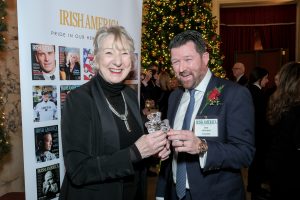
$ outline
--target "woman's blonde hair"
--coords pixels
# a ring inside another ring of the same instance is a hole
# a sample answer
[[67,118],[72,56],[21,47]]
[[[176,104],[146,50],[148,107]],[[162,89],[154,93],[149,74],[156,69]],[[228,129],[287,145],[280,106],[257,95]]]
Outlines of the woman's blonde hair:
[[[115,25],[113,26],[106,27],[101,27],[97,32],[95,36],[93,44],[94,48],[94,62],[97,62],[99,54],[98,54],[101,48],[103,42],[105,38],[106,38],[110,35],[114,35],[114,43],[119,41],[122,45],[122,47],[128,50],[130,54],[131,58],[131,65],[133,68],[135,60],[136,59],[134,53],[135,49],[134,46],[134,42],[132,38],[123,26]],[[97,69],[95,70],[99,70],[97,63],[94,64],[96,64],[95,68]]]
[[169,91],[171,90],[170,81],[170,77],[169,73],[165,71],[161,71],[159,74],[159,84],[162,90],[165,91]]
[[273,125],[278,122],[281,118],[284,112],[288,111],[294,106],[300,104],[300,86],[299,88],[300,82],[300,62],[289,62],[283,66],[278,73],[278,85],[276,90],[270,98],[268,106],[267,114],[267,118],[270,124]]

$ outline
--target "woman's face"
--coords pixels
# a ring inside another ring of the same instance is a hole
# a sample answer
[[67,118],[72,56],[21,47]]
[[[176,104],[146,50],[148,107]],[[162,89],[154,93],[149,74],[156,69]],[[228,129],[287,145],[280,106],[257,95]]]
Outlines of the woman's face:
[[77,55],[72,53],[71,53],[69,58],[70,64],[75,64],[77,61]]
[[132,63],[129,49],[124,49],[126,48],[122,45],[121,41],[115,41],[113,35],[109,35],[102,41],[102,46],[98,54],[97,63],[99,66],[99,70],[105,80],[110,83],[119,83],[123,81],[127,76],[129,73],[131,69],[131,63]]

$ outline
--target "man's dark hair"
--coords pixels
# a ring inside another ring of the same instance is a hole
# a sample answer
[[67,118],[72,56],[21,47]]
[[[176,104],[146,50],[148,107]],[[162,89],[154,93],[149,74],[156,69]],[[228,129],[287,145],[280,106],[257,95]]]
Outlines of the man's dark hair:
[[176,48],[181,46],[185,44],[190,41],[194,43],[195,45],[196,51],[200,54],[202,54],[206,52],[206,43],[202,36],[198,31],[192,30],[187,30],[176,35],[171,41],[169,45],[169,49]]
[[252,84],[261,79],[265,76],[269,74],[268,70],[264,68],[260,67],[255,67],[251,72],[249,78],[249,84]]
[[42,91],[42,95],[50,94],[50,92],[48,91]]

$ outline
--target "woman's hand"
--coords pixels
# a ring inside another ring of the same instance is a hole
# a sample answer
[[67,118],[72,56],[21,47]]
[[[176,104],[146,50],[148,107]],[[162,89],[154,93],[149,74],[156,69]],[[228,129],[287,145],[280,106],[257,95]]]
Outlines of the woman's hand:
[[162,151],[159,152],[157,156],[159,157],[161,161],[168,159],[171,152],[170,147],[170,143],[169,140],[165,146]]
[[142,158],[146,158],[156,154],[158,153],[159,156],[164,158],[167,156],[168,152],[168,149],[165,150],[163,149],[167,147],[168,140],[167,139],[167,134],[162,131],[157,131],[150,134],[144,135],[139,138],[135,143],[135,144],[139,151],[142,157]]

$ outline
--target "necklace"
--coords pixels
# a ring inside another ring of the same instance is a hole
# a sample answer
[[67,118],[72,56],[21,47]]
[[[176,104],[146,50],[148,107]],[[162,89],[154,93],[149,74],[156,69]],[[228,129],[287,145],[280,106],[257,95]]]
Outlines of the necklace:
[[130,131],[131,133],[131,130],[127,119],[128,113],[126,101],[124,97],[123,92],[121,92],[123,99],[125,107],[125,113],[123,114],[119,114],[109,102],[107,98],[106,99],[106,100],[111,111],[118,117],[123,121],[124,121],[126,127],[129,133]]

